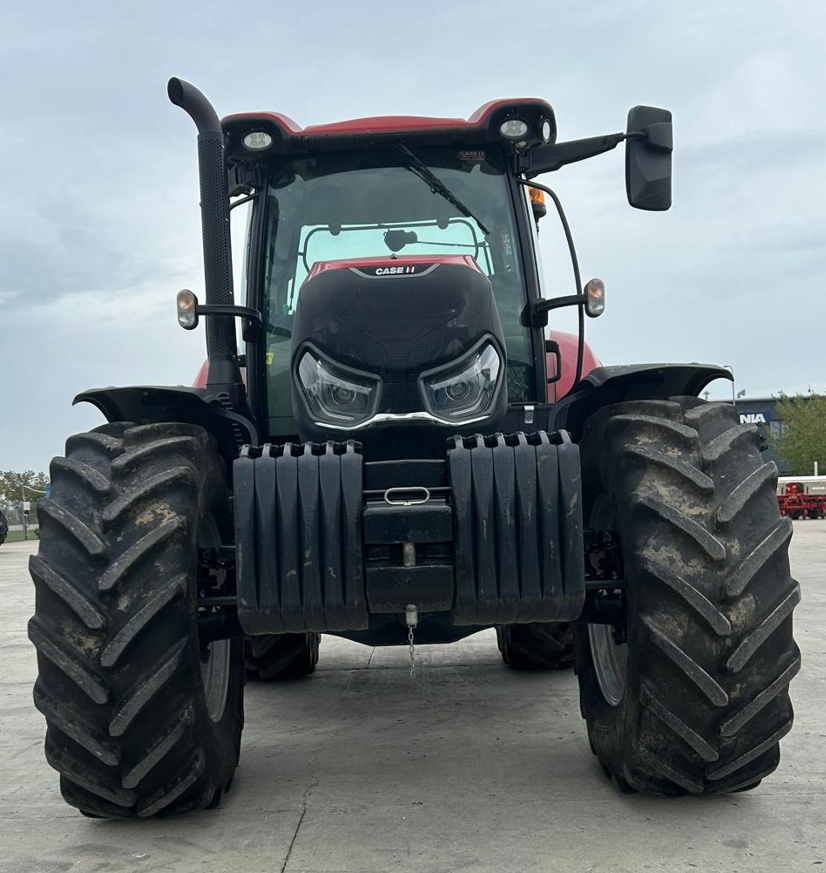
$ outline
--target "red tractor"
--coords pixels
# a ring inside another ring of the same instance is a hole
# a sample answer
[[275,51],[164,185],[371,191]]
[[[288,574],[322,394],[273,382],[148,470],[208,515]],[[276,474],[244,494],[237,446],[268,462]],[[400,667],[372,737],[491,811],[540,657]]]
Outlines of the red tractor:
[[[717,365],[655,364],[588,368],[583,322],[604,310],[604,288],[598,279],[582,285],[570,231],[557,195],[534,178],[625,143],[627,196],[632,207],[661,211],[671,206],[671,113],[642,105],[631,110],[626,133],[558,143],[553,108],[540,99],[499,100],[485,105],[468,119],[388,117],[303,128],[275,112],[219,117],[198,89],[172,78],[168,94],[197,124],[206,289],[203,304],[189,290],[178,293],[178,321],[189,330],[205,318],[208,368],[204,387],[140,387],[90,389],[77,397],[98,407],[109,423],[68,439],[65,456],[51,463],[51,498],[39,502],[41,549],[31,560],[37,607],[28,629],[40,663],[34,702],[47,718],[46,757],[59,774],[63,798],[86,814],[111,818],[168,815],[215,805],[229,786],[240,754],[245,666],[262,676],[306,675],[314,668],[320,632],[376,646],[450,642],[495,626],[505,659],[516,666],[565,666],[569,633],[593,753],[619,788],[664,795],[731,792],[754,787],[779,764],[779,742],[793,724],[788,684],[801,666],[791,621],[800,593],[788,570],[791,521],[780,517],[775,494],[776,467],[762,461],[757,428],[740,422],[733,406],[697,399],[708,382],[731,375]],[[576,283],[567,296],[545,296],[537,262],[536,217],[544,207],[528,189],[545,193],[563,223]],[[234,301],[229,234],[230,208],[251,202],[243,306]],[[545,337],[550,312],[575,306],[580,328],[571,356],[564,337]]]

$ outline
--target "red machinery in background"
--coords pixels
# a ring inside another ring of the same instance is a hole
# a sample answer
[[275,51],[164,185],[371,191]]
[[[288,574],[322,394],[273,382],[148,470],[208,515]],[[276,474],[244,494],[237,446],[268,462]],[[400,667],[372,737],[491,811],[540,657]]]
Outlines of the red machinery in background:
[[826,476],[805,476],[803,477],[779,477],[777,485],[777,497],[781,515],[796,519],[808,518],[813,519],[826,517]]

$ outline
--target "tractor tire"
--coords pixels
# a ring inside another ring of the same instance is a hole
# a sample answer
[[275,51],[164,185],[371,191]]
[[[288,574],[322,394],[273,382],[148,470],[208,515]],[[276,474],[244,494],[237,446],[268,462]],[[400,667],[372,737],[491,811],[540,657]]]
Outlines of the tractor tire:
[[537,670],[563,670],[573,666],[573,639],[572,624],[564,622],[534,623],[516,625],[502,625],[496,627],[497,643],[504,663],[513,669],[526,671]]
[[199,568],[199,549],[231,542],[232,526],[225,470],[211,437],[200,427],[178,424],[109,424],[67,440],[66,457],[51,462],[51,496],[37,504],[42,536],[38,554],[29,560],[36,591],[36,611],[29,624],[29,636],[37,649],[39,672],[33,699],[47,720],[46,760],[59,772],[63,798],[89,817],[128,818],[178,814],[217,804],[230,783],[238,761],[243,719],[243,640],[200,642],[198,627],[198,593],[221,593],[227,574],[205,575]]
[[0,509],[0,546],[4,543],[8,535],[8,522],[6,517],[4,513]]
[[593,751],[621,790],[663,795],[728,793],[753,788],[779,765],[779,742],[792,727],[793,712],[787,687],[800,668],[800,652],[792,637],[792,614],[801,593],[789,570],[788,550],[792,521],[781,518],[775,496],[777,466],[762,461],[757,427],[740,423],[734,406],[678,396],[667,401],[632,401],[605,408],[588,419],[581,442],[586,511],[593,528],[619,531],[626,579],[625,618],[615,633],[608,625],[576,625],[575,654],[582,710]]
[[302,678],[313,673],[317,665],[320,641],[320,633],[307,633],[301,634],[284,634],[247,637],[245,641],[245,658],[247,677],[254,680],[265,681],[286,681]]

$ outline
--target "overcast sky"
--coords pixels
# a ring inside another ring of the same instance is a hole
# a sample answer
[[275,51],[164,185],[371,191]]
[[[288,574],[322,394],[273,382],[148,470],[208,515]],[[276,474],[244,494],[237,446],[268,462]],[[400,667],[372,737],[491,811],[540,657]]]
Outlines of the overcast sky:
[[[0,12],[0,397],[0,469],[45,469],[68,435],[102,422],[93,407],[69,405],[77,391],[106,384],[190,384],[204,356],[204,331],[185,333],[175,323],[174,296],[181,287],[202,288],[194,127],[165,97],[165,82],[173,74],[198,84],[222,114],[250,110],[279,109],[303,125],[373,114],[467,115],[492,97],[543,96],[555,106],[560,140],[624,130],[627,109],[638,102],[668,107],[675,118],[674,207],[665,215],[631,210],[624,197],[623,148],[543,178],[557,189],[569,213],[585,278],[596,274],[607,282],[607,312],[589,327],[589,341],[603,362],[706,361],[732,365],[748,396],[826,388],[822,357],[826,319],[826,68],[823,63],[826,11],[824,0],[776,0],[661,2],[650,0],[521,0],[517,5],[495,0],[258,2],[93,2],[4,3]],[[571,293],[568,267],[548,216],[543,226],[544,263],[560,293]]]

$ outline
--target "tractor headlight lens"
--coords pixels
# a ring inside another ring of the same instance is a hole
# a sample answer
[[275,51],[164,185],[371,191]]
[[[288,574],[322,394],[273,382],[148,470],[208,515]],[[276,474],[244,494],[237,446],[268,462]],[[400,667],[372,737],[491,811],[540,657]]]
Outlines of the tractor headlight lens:
[[429,412],[438,418],[456,422],[466,421],[482,416],[489,410],[495,397],[502,369],[502,363],[499,354],[491,343],[487,343],[460,361],[424,375],[421,380],[425,403]]
[[501,124],[499,129],[501,135],[509,139],[521,139],[528,133],[528,125],[524,120],[518,119],[508,119]]
[[259,151],[269,148],[273,141],[272,137],[269,133],[262,131],[252,131],[243,136],[243,144],[248,150]]
[[373,413],[378,399],[379,383],[377,379],[347,371],[308,351],[301,358],[298,368],[298,375],[304,395],[312,412],[319,420],[334,424],[353,425],[368,419]]

